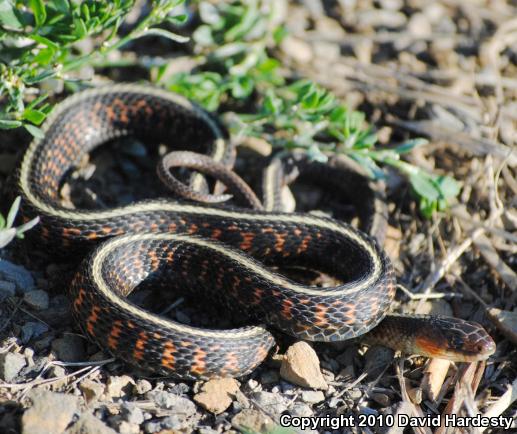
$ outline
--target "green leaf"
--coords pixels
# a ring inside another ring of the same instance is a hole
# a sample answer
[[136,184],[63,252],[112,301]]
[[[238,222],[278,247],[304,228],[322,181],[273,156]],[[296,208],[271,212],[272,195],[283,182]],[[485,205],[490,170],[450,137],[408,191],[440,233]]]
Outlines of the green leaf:
[[16,228],[16,233],[18,237],[21,237],[23,233],[31,229],[38,224],[40,220],[39,216],[38,216],[21,225]]
[[42,123],[46,116],[46,114],[41,111],[40,110],[27,108],[24,112],[22,116],[24,120],[27,120],[34,124],[39,125]]
[[434,201],[438,200],[440,196],[439,191],[433,181],[431,177],[424,172],[419,170],[417,173],[414,173],[409,176],[409,180],[412,186],[417,193],[424,198],[430,201]]
[[8,0],[0,0],[0,24],[14,29],[22,29],[23,25],[18,16],[18,12],[12,1]]
[[0,230],[4,229],[6,225],[6,221],[2,214],[0,214]]
[[21,201],[21,197],[17,196],[15,200],[13,202],[8,213],[6,221],[6,227],[11,229],[12,225],[13,227],[14,221],[18,212]]
[[52,0],[52,3],[56,9],[60,12],[64,14],[68,14],[69,10],[69,4],[67,0]]
[[10,228],[8,229],[4,229],[0,230],[0,249],[4,247],[8,244],[15,238],[16,234],[16,229],[14,228]]
[[33,125],[29,124],[23,124],[24,128],[34,137],[40,139],[44,138],[44,134],[41,129]]
[[34,14],[35,21],[37,27],[40,27],[45,23],[47,15],[46,11],[45,6],[42,0],[29,0],[29,4]]
[[459,194],[460,190],[460,185],[454,178],[447,176],[441,176],[436,180],[439,186],[442,194],[445,198],[454,198]]
[[144,36],[153,35],[164,37],[173,41],[180,43],[184,43],[189,41],[189,38],[184,36],[173,33],[163,29],[157,28],[150,28],[141,34],[136,36],[136,38],[139,38]]
[[80,18],[74,18],[73,23],[74,21],[74,33],[77,38],[80,39],[84,38],[87,34],[88,33],[86,25],[84,21]]
[[415,148],[421,146],[428,144],[429,142],[428,140],[421,138],[415,138],[417,139],[412,139],[405,142],[399,145],[394,149],[397,153],[401,154],[409,152]]
[[184,24],[187,20],[188,19],[188,15],[186,14],[180,14],[182,15],[169,16],[167,17],[167,21],[174,25],[180,25]]
[[12,120],[0,119],[0,129],[12,129],[20,127],[22,125],[22,121]]

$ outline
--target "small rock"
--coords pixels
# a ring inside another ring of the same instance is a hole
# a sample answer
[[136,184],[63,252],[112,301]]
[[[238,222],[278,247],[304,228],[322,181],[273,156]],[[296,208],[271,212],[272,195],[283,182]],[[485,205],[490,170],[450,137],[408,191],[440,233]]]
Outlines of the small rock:
[[77,399],[73,396],[34,389],[27,395],[32,401],[32,406],[26,410],[21,419],[22,430],[22,434],[61,434],[71,422],[74,415],[77,411]]
[[128,402],[124,402],[120,409],[120,417],[124,420],[132,424],[141,425],[144,421],[144,416],[142,411],[139,407],[132,403]]
[[268,432],[273,428],[274,422],[267,416],[260,412],[256,410],[250,409],[245,409],[233,417],[231,421],[233,426],[240,430],[244,432],[255,432],[259,433]]
[[9,382],[13,381],[17,376],[21,369],[25,367],[27,362],[25,358],[22,354],[18,353],[13,353],[9,352],[0,354],[0,376],[4,381]]
[[131,392],[131,390],[135,383],[133,379],[125,374],[121,376],[110,376],[108,379],[105,391],[106,399],[119,398]]
[[1,280],[0,283],[0,302],[3,302],[6,298],[10,297],[14,297],[16,292],[16,287],[15,283]]
[[260,382],[263,384],[267,384],[276,383],[279,381],[279,375],[277,371],[271,370],[269,370],[262,373],[260,378]]
[[388,407],[391,403],[390,399],[387,394],[381,393],[372,393],[371,398],[377,403],[383,407]]
[[117,425],[116,427],[119,434],[139,434],[140,430],[139,426],[135,424],[132,424],[126,421],[120,421]]
[[394,351],[388,348],[379,346],[371,346],[365,354],[365,364],[364,371],[367,372],[369,377],[372,378],[376,377],[392,362],[394,355]]
[[47,292],[43,290],[34,290],[25,293],[23,297],[23,301],[30,307],[36,310],[46,310],[49,306],[49,297]]
[[186,418],[196,413],[196,407],[194,403],[188,399],[183,397],[178,396],[164,391],[159,391],[157,392],[149,392],[146,396],[154,401],[160,408],[173,410],[173,413],[178,414],[184,415]]
[[306,404],[302,403],[295,403],[291,409],[290,412],[291,415],[299,417],[309,417],[313,416],[313,412],[311,408],[311,407]]
[[289,347],[285,355],[281,365],[280,372],[281,377],[288,381],[300,386],[310,388],[326,390],[328,386],[321,373],[319,364],[319,360],[315,352],[311,346],[304,341],[300,341]]
[[324,393],[320,391],[303,391],[301,394],[301,398],[304,402],[313,404],[318,403],[324,400],[325,398]]
[[110,428],[92,414],[90,413],[83,413],[75,424],[64,433],[67,434],[117,434],[114,430]]
[[219,431],[217,431],[208,427],[199,427],[198,429],[198,433],[201,434],[219,434]]
[[85,379],[79,384],[79,388],[83,393],[85,399],[87,403],[98,400],[104,392],[105,386],[102,384],[89,379]]
[[135,388],[134,388],[137,394],[144,394],[152,390],[152,384],[148,381],[144,379],[138,379],[136,383]]
[[258,392],[253,392],[252,397],[256,402],[259,406],[269,413],[275,415],[279,415],[284,412],[288,408],[282,396],[278,394],[264,391]]
[[232,403],[235,393],[239,391],[240,383],[236,380],[232,378],[223,378],[221,379],[217,379],[211,380],[203,384],[199,393],[194,396],[194,400],[202,407],[214,414],[219,414],[226,410]]
[[70,334],[66,334],[61,338],[57,339],[53,341],[51,346],[52,350],[55,354],[58,359],[65,362],[77,362],[85,360],[84,339],[79,336]]
[[16,287],[20,293],[24,293],[28,291],[32,291],[35,287],[34,280],[31,273],[23,267],[13,264],[5,259],[0,259],[0,277],[3,277],[4,280],[14,283]]
[[36,322],[28,321],[22,326],[21,331],[21,337],[22,343],[26,344],[32,339],[37,337],[41,335],[49,330],[48,326],[45,324],[40,322]]

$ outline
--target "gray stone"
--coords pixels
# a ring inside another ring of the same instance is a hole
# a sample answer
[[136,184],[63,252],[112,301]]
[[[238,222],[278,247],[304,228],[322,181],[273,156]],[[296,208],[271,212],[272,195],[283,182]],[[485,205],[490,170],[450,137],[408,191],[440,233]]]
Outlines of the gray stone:
[[7,281],[1,280],[0,281],[0,302],[2,302],[7,298],[16,296],[15,295],[16,291],[16,287],[15,283]]
[[313,416],[313,412],[311,408],[311,407],[306,404],[302,403],[295,403],[291,409],[290,410],[290,414],[294,416],[303,417],[308,417]]
[[142,424],[144,421],[144,416],[142,411],[139,407],[132,403],[128,402],[124,402],[120,409],[120,417],[127,422],[138,425]]
[[172,410],[175,414],[180,414],[188,417],[196,413],[196,407],[194,403],[188,399],[163,391],[159,391],[155,392],[151,392],[146,395],[149,399],[151,399],[161,408],[168,409]]
[[62,434],[65,430],[72,420],[74,416],[78,411],[77,406],[77,398],[72,396],[35,389],[31,391],[28,395],[32,402],[32,406],[26,410],[22,417],[21,423],[22,427],[22,434]]
[[323,392],[319,391],[303,391],[301,394],[301,398],[304,402],[313,404],[318,403],[324,400],[325,396]]
[[51,346],[52,350],[55,354],[58,359],[65,362],[75,362],[84,361],[86,357],[84,349],[84,339],[79,336],[70,334],[66,334],[61,338],[57,339],[53,341]]
[[143,394],[148,392],[152,390],[152,384],[148,381],[144,379],[138,379],[134,388],[137,394]]
[[265,410],[265,411],[274,415],[279,415],[287,409],[287,406],[282,396],[269,392],[261,391],[252,393],[252,398],[256,401],[259,406]]
[[32,339],[37,337],[41,335],[49,330],[48,326],[45,324],[40,322],[36,322],[28,321],[22,326],[21,331],[21,339],[22,343],[26,344]]
[[4,259],[0,259],[0,277],[9,282],[13,282],[20,293],[25,293],[25,292],[34,290],[35,287],[34,280],[31,273],[23,267],[14,264]]
[[86,414],[82,414],[78,421],[70,428],[66,432],[65,434],[116,434],[116,431],[110,428],[92,414],[87,412]]
[[0,376],[4,381],[9,382],[13,381],[17,376],[21,369],[25,367],[27,362],[25,358],[22,354],[9,352],[7,353],[0,354]]
[[36,310],[46,310],[49,306],[49,297],[47,292],[42,290],[34,290],[25,293],[23,299],[24,302],[30,307]]

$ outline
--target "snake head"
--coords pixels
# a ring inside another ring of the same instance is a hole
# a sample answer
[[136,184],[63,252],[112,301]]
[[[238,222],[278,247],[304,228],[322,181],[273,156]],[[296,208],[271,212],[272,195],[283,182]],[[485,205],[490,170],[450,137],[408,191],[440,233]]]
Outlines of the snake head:
[[418,334],[415,339],[415,353],[430,357],[446,359],[458,362],[471,362],[485,360],[495,352],[496,348],[496,344],[490,336],[480,324],[455,318],[443,317],[430,317],[432,320],[432,326],[427,327]]

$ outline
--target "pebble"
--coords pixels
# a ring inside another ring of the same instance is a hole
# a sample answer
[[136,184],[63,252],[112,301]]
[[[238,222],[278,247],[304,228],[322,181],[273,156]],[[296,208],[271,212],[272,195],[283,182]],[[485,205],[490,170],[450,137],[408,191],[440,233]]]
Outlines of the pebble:
[[105,391],[106,399],[120,398],[130,393],[132,388],[135,384],[134,380],[130,377],[126,375],[120,376],[113,376],[109,377],[107,382]]
[[144,421],[144,416],[142,411],[139,407],[132,403],[128,402],[124,402],[120,408],[120,417],[127,422],[138,425],[142,424]]
[[371,346],[365,354],[365,364],[364,371],[367,372],[369,377],[374,378],[378,376],[392,361],[394,356],[394,351],[388,348],[380,346]]
[[48,326],[42,322],[38,322],[28,321],[22,326],[21,331],[21,340],[23,344],[28,343],[31,339],[36,338],[49,330]]
[[390,405],[391,403],[390,399],[387,394],[381,393],[372,393],[371,398],[377,403],[383,407],[386,407]]
[[65,362],[75,362],[84,361],[86,357],[85,353],[84,344],[84,339],[79,336],[71,334],[65,334],[62,338],[56,339],[52,342],[51,346],[52,350],[58,359]]
[[79,385],[79,389],[83,392],[84,397],[87,403],[95,401],[99,399],[102,395],[104,393],[105,387],[103,384],[99,383],[87,378],[87,379],[83,380]]
[[23,297],[23,301],[30,307],[36,310],[46,310],[49,306],[49,297],[47,292],[43,290],[34,290],[25,293]]
[[50,392],[38,389],[33,389],[28,395],[32,402],[32,406],[26,410],[21,419],[22,434],[61,434],[71,422],[74,416],[78,412],[77,405],[77,398],[69,395]]
[[21,370],[23,368],[26,366],[26,360],[24,356],[19,353],[15,353],[9,352],[0,354],[0,376],[4,381],[9,382],[13,381]]
[[309,417],[313,415],[313,411],[309,405],[302,403],[295,403],[291,409],[290,412],[291,415],[301,417]]
[[0,259],[0,277],[6,280],[15,284],[17,289],[21,293],[25,293],[25,292],[34,290],[35,286],[34,279],[31,273],[23,267],[14,264],[4,259]]
[[301,340],[289,347],[282,361],[280,372],[280,376],[286,380],[292,383],[303,387],[326,390],[328,386],[320,370],[319,361],[317,354],[309,344]]
[[260,383],[265,384],[277,383],[279,380],[279,376],[278,371],[274,370],[270,370],[263,372],[260,377]]
[[240,384],[237,380],[230,378],[224,378],[222,379],[217,379],[211,380],[203,384],[201,391],[194,396],[194,400],[203,408],[214,414],[219,414],[226,410],[231,404],[235,395],[239,390]]
[[10,297],[14,297],[16,292],[16,287],[15,283],[7,281],[1,280],[0,281],[0,302],[3,302],[6,298]]
[[324,401],[325,397],[324,393],[321,391],[303,391],[301,394],[301,398],[303,402],[315,404]]
[[106,425],[100,420],[90,413],[83,413],[74,425],[65,432],[65,434],[116,434],[116,431],[115,431]]
[[263,391],[252,393],[252,397],[261,408],[265,410],[265,411],[274,415],[279,415],[284,412],[287,408],[286,402],[281,395],[274,393]]
[[178,396],[168,392],[162,391],[158,391],[156,392],[150,392],[146,394],[146,397],[153,400],[158,407],[165,409],[170,409],[173,413],[178,414],[184,415],[186,418],[196,413],[196,407],[194,403],[188,399],[183,397]]
[[273,421],[267,416],[261,412],[253,409],[245,409],[233,417],[231,421],[232,425],[243,432],[258,432],[256,433],[270,432],[274,425]]
[[152,384],[148,381],[144,379],[138,379],[134,388],[137,394],[144,394],[152,390]]

